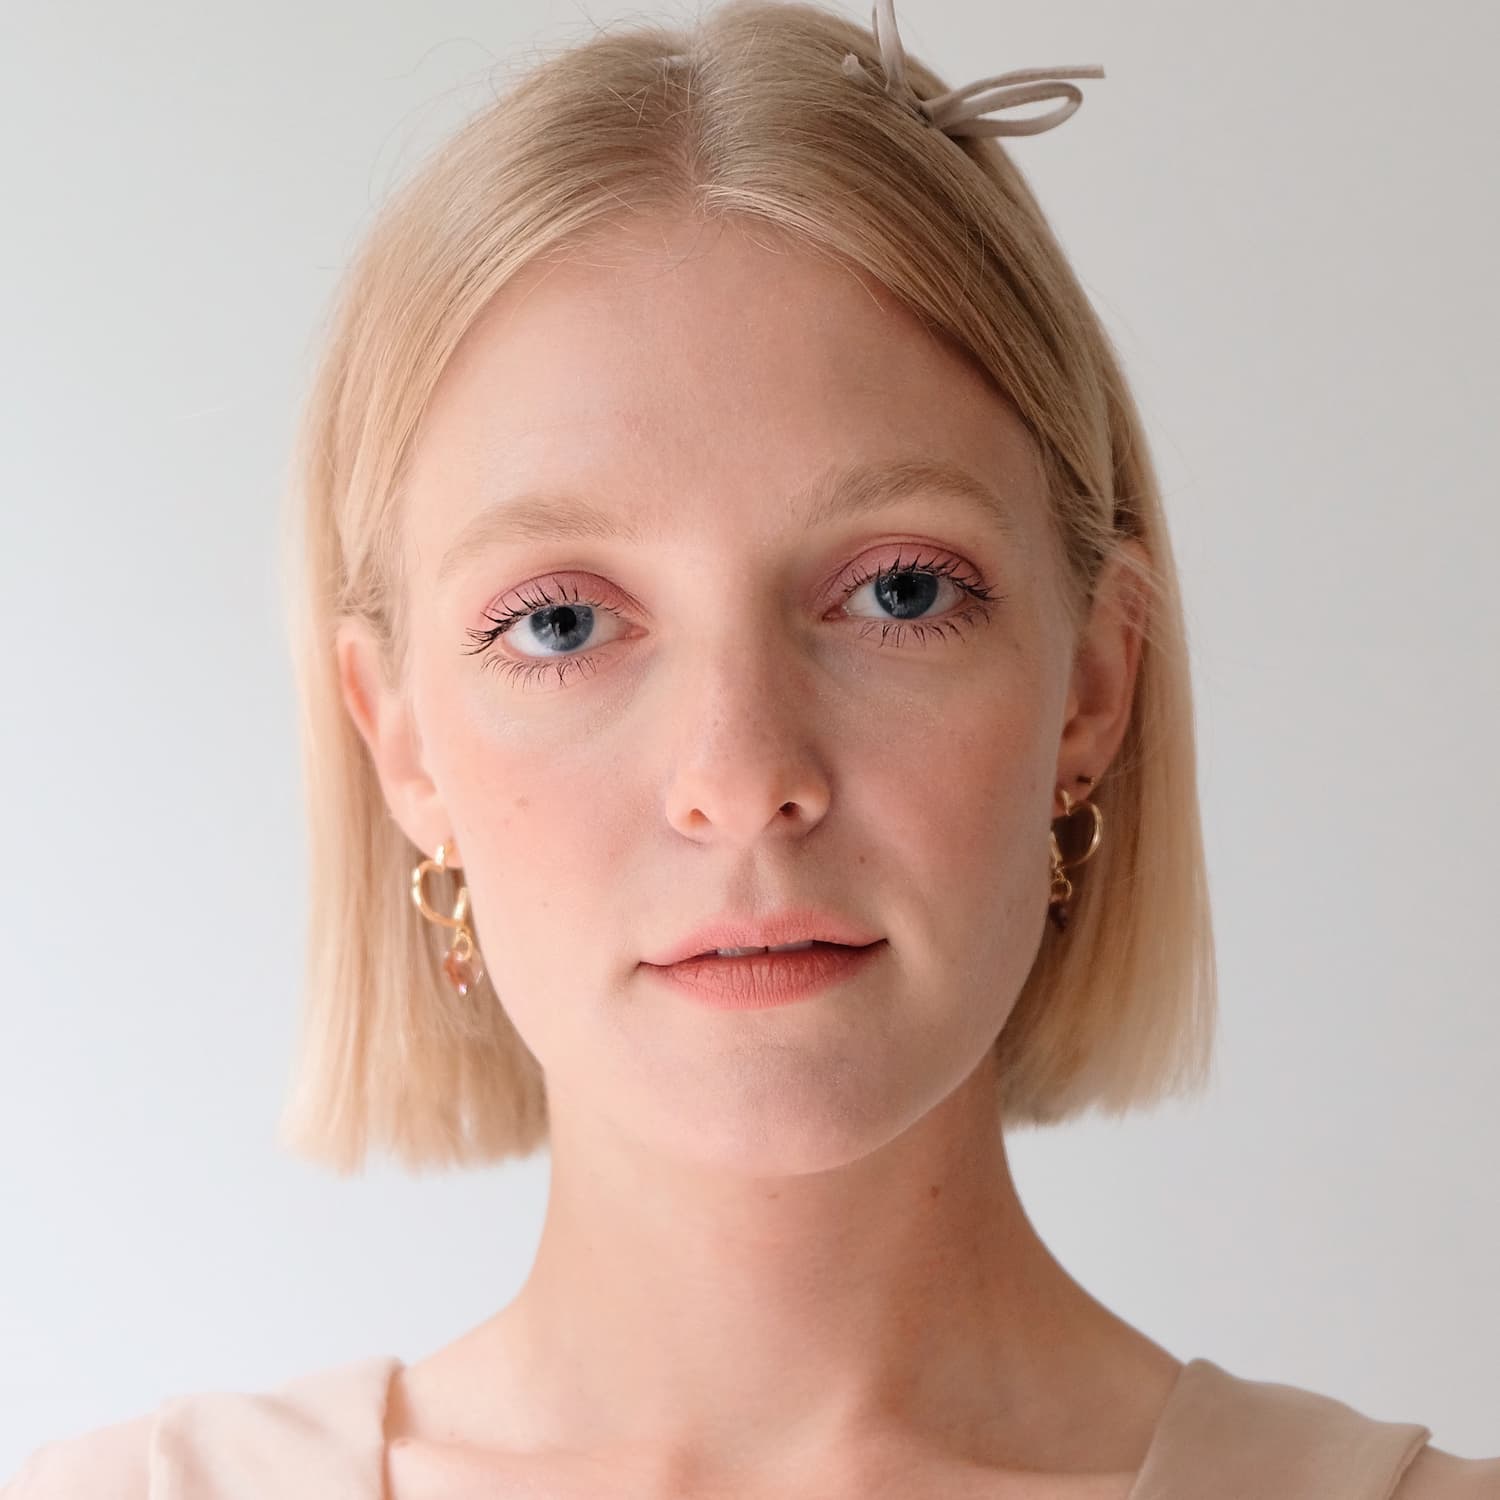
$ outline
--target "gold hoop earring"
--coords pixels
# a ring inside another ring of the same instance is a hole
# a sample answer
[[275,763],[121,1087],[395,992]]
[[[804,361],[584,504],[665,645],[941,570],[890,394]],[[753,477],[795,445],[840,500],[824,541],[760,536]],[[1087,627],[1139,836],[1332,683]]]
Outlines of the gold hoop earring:
[[451,917],[436,911],[426,902],[423,891],[423,878],[428,871],[447,871],[448,843],[439,843],[435,858],[425,858],[411,870],[411,897],[417,909],[426,920],[455,930],[453,943],[445,952],[440,966],[451,987],[461,996],[467,995],[484,972],[469,922],[469,889],[460,876],[458,893]]
[[[1097,802],[1091,800],[1081,804],[1074,804],[1065,788],[1059,786],[1057,790],[1064,808],[1061,818],[1066,821],[1075,812],[1085,808],[1092,814],[1093,826],[1089,843],[1082,855],[1064,863],[1055,830],[1049,831],[1051,859],[1051,891],[1049,899],[1049,917],[1059,932],[1065,931],[1069,915],[1068,903],[1073,895],[1073,884],[1064,872],[1085,863],[1098,848],[1102,838],[1103,816]],[[1095,777],[1079,776],[1078,780],[1089,787],[1093,786]]]

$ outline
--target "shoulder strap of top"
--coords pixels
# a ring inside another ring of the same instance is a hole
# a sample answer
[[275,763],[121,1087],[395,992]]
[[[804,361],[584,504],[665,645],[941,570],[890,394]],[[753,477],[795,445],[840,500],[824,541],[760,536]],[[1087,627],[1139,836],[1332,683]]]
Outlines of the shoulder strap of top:
[[1398,1479],[1431,1436],[1430,1428],[1418,1423],[1377,1420],[1332,1397],[1287,1384],[1237,1377],[1210,1360],[1198,1358],[1186,1364],[1128,1500],[1174,1500],[1189,1494],[1233,1494],[1237,1500],[1388,1500]]
[[262,1500],[269,1495],[317,1495],[349,1500],[382,1500],[385,1412],[391,1379],[400,1362],[395,1356],[375,1356],[304,1374],[263,1393],[201,1392],[170,1398],[158,1409],[150,1455],[150,1500]]

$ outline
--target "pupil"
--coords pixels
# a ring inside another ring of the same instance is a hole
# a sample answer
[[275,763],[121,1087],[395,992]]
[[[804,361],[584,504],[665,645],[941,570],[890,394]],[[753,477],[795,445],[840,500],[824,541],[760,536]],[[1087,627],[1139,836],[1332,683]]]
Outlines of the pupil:
[[901,611],[908,610],[915,614],[925,613],[931,606],[937,594],[939,579],[931,573],[915,570],[904,570],[885,575],[876,581],[875,591],[883,606],[900,615]]
[[533,629],[543,643],[565,649],[580,644],[593,615],[593,609],[589,605],[553,605],[532,616],[531,623]]

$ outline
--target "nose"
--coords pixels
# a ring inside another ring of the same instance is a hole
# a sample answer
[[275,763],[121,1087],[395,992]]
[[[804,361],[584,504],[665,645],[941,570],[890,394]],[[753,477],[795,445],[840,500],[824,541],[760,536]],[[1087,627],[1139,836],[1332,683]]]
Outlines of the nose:
[[784,638],[762,632],[753,641],[737,631],[696,651],[691,683],[687,684],[686,705],[668,752],[673,757],[666,796],[666,816],[674,829],[694,839],[719,838],[736,845],[751,845],[771,834],[789,839],[805,835],[827,815],[831,785],[823,759],[828,749],[819,735],[817,699],[807,680],[807,665]]

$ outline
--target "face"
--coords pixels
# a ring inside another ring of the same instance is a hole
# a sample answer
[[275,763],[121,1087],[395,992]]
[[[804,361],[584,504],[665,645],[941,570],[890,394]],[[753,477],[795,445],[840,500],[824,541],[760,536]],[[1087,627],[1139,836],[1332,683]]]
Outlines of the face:
[[[1011,407],[982,374],[863,276],[793,249],[772,249],[731,228],[655,224],[511,283],[473,328],[446,372],[418,438],[405,518],[411,566],[412,672],[400,695],[382,699],[367,639],[354,627],[339,636],[346,697],[373,752],[393,814],[424,853],[456,841],[478,943],[495,990],[546,1074],[552,1120],[744,1173],[816,1171],[865,1154],[918,1121],[984,1062],[1030,968],[1045,927],[1054,786],[1103,769],[1123,730],[1133,661],[1126,636],[1102,625],[1092,672],[1075,671],[1035,446]],[[709,1009],[665,985],[642,961],[724,912],[826,907],[886,941],[859,977],[797,1003],[759,1010]],[[838,508],[837,475],[853,466],[948,466],[993,492],[1000,515],[936,473],[857,511]],[[548,537],[514,524],[520,499],[573,497],[640,535]]]

